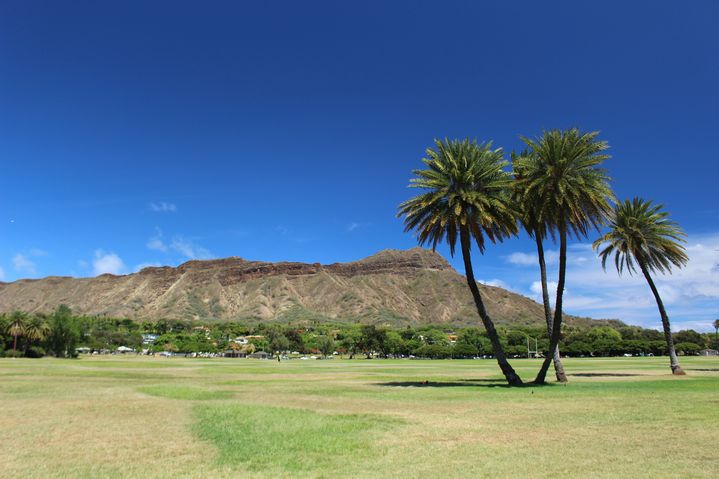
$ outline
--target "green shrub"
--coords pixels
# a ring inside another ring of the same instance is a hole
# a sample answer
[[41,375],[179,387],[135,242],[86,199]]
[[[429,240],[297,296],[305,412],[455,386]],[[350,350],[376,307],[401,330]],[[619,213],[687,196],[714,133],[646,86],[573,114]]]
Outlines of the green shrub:
[[42,358],[46,353],[44,349],[42,347],[38,346],[32,346],[26,351],[25,356],[29,358]]
[[24,357],[24,355],[23,351],[13,350],[9,350],[4,352],[4,357],[9,358],[19,358]]

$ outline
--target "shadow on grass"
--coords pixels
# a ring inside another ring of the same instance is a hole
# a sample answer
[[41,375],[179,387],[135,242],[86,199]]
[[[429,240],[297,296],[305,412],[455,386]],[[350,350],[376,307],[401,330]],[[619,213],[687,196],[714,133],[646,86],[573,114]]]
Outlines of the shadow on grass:
[[584,377],[624,377],[645,376],[649,376],[645,374],[629,373],[573,373],[567,375],[571,376]]
[[375,385],[386,387],[420,387],[441,388],[462,387],[503,388],[539,387],[551,386],[551,384],[543,384],[539,385],[532,383],[526,383],[520,386],[510,386],[504,380],[496,379],[461,379],[454,381],[396,381],[377,383]]
[[712,372],[719,372],[719,368],[685,368],[685,369],[693,371]]

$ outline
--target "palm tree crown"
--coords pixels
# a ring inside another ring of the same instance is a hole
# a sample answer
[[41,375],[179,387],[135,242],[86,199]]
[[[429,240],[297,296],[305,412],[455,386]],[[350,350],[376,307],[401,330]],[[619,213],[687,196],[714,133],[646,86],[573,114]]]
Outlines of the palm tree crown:
[[26,325],[25,330],[25,334],[28,339],[35,341],[41,341],[45,339],[48,335],[50,331],[50,328],[45,319],[39,315],[35,315],[30,318]]
[[508,164],[502,157],[502,149],[492,149],[491,142],[479,144],[468,139],[462,140],[435,140],[435,148],[426,149],[427,158],[423,159],[427,169],[412,171],[418,177],[410,180],[410,187],[423,189],[428,191],[400,204],[398,216],[405,216],[405,231],[417,230],[418,242],[422,245],[429,243],[434,250],[445,238],[453,255],[460,230],[466,228],[473,237],[481,253],[485,248],[485,237],[494,243],[517,233],[516,216],[510,201],[509,190],[512,183],[510,175],[504,169]]
[[640,268],[644,265],[650,272],[670,272],[672,266],[683,267],[688,261],[684,246],[686,236],[679,226],[668,218],[668,213],[662,210],[663,206],[638,198],[617,204],[610,220],[610,231],[593,244],[596,250],[604,243],[609,243],[599,253],[604,268],[608,259],[613,255],[616,268],[621,275],[625,269],[631,274],[636,272],[635,262]]
[[12,336],[16,337],[21,336],[25,334],[26,322],[26,317],[24,313],[18,312],[13,312],[9,322],[7,326],[7,332]]
[[576,127],[566,130],[546,130],[541,137],[534,139],[522,137],[529,149],[530,154],[524,154],[515,159],[514,169],[518,187],[521,188],[524,205],[532,205],[531,212],[533,222],[552,231],[558,228],[563,228],[578,237],[587,235],[590,229],[598,229],[604,222],[611,211],[611,202],[614,197],[609,183],[610,179],[605,170],[598,166],[610,156],[604,153],[608,148],[608,143],[597,140],[598,132],[581,133]]

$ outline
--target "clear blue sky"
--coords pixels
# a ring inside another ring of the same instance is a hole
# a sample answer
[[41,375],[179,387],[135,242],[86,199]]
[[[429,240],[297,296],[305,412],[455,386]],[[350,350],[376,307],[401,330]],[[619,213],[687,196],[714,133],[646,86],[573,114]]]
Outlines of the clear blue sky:
[[[0,274],[5,280],[52,275],[90,276],[100,271],[131,272],[144,264],[178,264],[192,257],[240,256],[251,259],[332,262],[354,260],[385,248],[407,248],[416,244],[395,217],[396,205],[411,194],[406,183],[434,137],[477,137],[509,150],[521,147],[518,134],[535,135],[545,128],[576,126],[599,131],[610,144],[613,158],[608,164],[619,197],[639,195],[662,202],[689,233],[694,263],[684,274],[663,283],[677,325],[705,329],[719,313],[719,228],[717,136],[719,129],[719,3],[714,1],[398,2],[76,2],[4,1],[0,5],[0,154],[3,175],[0,202]],[[616,275],[597,272],[593,255],[575,244],[576,259],[568,284],[569,311],[654,326],[657,318],[646,286],[630,281],[615,285]],[[530,296],[536,275],[531,259],[532,244],[523,237],[492,248],[476,262],[477,276]],[[638,295],[628,302],[624,284]]]

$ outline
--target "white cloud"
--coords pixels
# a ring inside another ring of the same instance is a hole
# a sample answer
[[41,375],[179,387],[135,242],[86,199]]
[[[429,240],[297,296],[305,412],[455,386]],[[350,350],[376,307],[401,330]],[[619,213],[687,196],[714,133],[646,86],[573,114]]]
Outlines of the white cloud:
[[537,255],[520,252],[515,252],[505,257],[509,263],[517,265],[526,266],[532,266],[538,264],[538,259]]
[[163,213],[173,213],[177,211],[177,206],[173,203],[161,201],[163,202],[151,202],[149,205],[150,210],[154,212]]
[[495,279],[485,280],[481,280],[483,279],[478,280],[479,283],[490,286],[502,288],[507,290],[511,289],[510,288],[507,283],[500,279],[494,278]]
[[107,273],[118,275],[123,273],[125,270],[125,265],[121,258],[116,254],[112,252],[107,253],[100,249],[95,251],[94,258],[92,262],[94,275],[99,275]]
[[346,232],[352,232],[354,231],[361,226],[361,224],[356,222],[352,222],[348,224],[346,228]]
[[33,276],[37,274],[36,266],[34,262],[25,255],[19,253],[14,256],[12,260],[14,269],[19,273],[28,275]]
[[[520,266],[538,266],[538,257],[536,253],[515,252],[503,258],[509,263]],[[558,251],[549,249],[547,249],[544,254],[545,258],[545,265],[551,265],[558,263]]]
[[208,259],[213,257],[212,253],[207,249],[199,245],[192,240],[181,235],[174,235],[169,243],[165,241],[163,233],[160,228],[156,228],[155,234],[148,239],[146,246],[149,250],[158,251],[165,253],[172,252],[178,253],[187,259]]
[[[564,308],[569,314],[584,315],[600,318],[616,318],[632,324],[656,328],[661,326],[655,300],[642,274],[619,276],[612,262],[607,263],[607,272],[603,271],[599,259],[589,250],[590,244],[571,244],[568,253],[567,286]],[[655,274],[653,277],[668,312],[673,330],[693,328],[705,331],[712,330],[711,322],[719,316],[719,271],[716,267],[719,262],[719,232],[711,235],[689,237],[687,252],[690,260],[686,267],[678,269],[667,275]],[[540,285],[537,281],[528,285],[532,298],[541,299]],[[551,267],[549,273],[550,278],[556,278],[556,267]]]
[[274,229],[281,235],[285,235],[290,231],[285,226],[279,225]]
[[212,253],[207,249],[196,244],[192,240],[179,236],[174,236],[169,246],[169,248],[189,259],[208,259],[213,257]]
[[168,249],[167,245],[164,242],[162,238],[163,236],[162,231],[157,227],[155,235],[150,238],[146,244],[146,247],[151,250],[166,252]]

